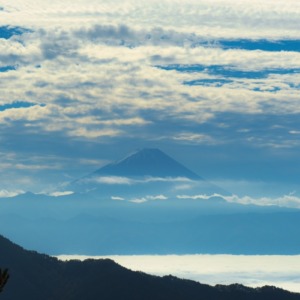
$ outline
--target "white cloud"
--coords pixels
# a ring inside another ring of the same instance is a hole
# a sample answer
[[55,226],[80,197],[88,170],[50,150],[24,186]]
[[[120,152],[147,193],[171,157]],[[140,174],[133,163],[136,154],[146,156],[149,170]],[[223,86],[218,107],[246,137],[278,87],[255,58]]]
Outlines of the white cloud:
[[128,185],[132,184],[133,181],[129,178],[124,177],[112,176],[100,176],[102,177],[97,177],[85,180],[88,182],[93,181],[91,182],[96,182],[101,184],[118,185]]
[[223,196],[224,199],[229,202],[235,203],[246,204],[246,205],[251,204],[262,206],[269,206],[274,205],[282,207],[298,208],[299,210],[300,206],[300,197],[295,196],[292,194],[288,195],[283,195],[282,197],[272,198],[267,197],[253,198],[248,196],[240,197],[236,195],[228,196]]
[[[149,201],[166,200],[169,198],[162,194],[160,195],[148,195],[144,197],[129,199],[129,202],[135,203],[139,204],[144,203]],[[118,196],[112,196],[111,199],[117,201],[125,201],[125,198]]]
[[32,122],[30,121],[36,121],[41,119],[50,114],[50,110],[46,107],[41,106],[37,105],[36,105],[26,108],[15,108],[7,109],[3,111],[0,112],[0,123],[4,123],[8,124],[13,121],[17,121],[19,120]]
[[[182,73],[154,68],[152,58],[156,56],[161,60],[165,59],[170,63],[196,63],[203,62],[208,65],[222,65],[240,68],[244,70],[262,70],[262,68],[291,67],[300,67],[300,53],[232,50],[202,47],[194,48],[184,47],[143,45],[137,48],[115,47],[94,44],[93,40],[80,43],[74,36],[74,29],[64,30],[48,29],[45,31],[28,33],[22,42],[6,41],[6,49],[10,44],[15,49],[19,43],[22,50],[20,54],[20,67],[15,71],[1,74],[2,79],[0,84],[3,102],[22,99],[47,105],[15,110],[7,110],[0,113],[0,122],[11,125],[18,121],[25,123],[27,129],[31,128],[32,132],[41,130],[62,132],[71,138],[82,137],[94,140],[124,136],[143,135],[143,131],[131,133],[137,127],[148,128],[156,122],[144,112],[151,110],[157,112],[155,117],[166,120],[178,119],[193,123],[203,123],[213,118],[219,113],[227,112],[255,114],[299,113],[297,88],[292,89],[285,83],[300,75],[296,74],[262,79],[258,83],[251,79],[237,80],[223,88],[196,86],[184,86],[182,82],[212,76],[199,73]],[[173,138],[182,143],[195,143],[216,144],[218,140],[207,134],[196,132],[184,132],[180,128]],[[73,54],[61,52],[60,55],[50,60],[42,56],[40,44],[46,41],[61,50],[60,42],[67,43],[68,47]],[[268,89],[281,84],[282,90],[276,93],[269,92]],[[255,92],[251,90],[258,86],[267,91]],[[18,89],[14,88],[18,81]],[[100,116],[95,110],[101,111]],[[38,63],[41,68],[35,68]]]
[[152,123],[139,117],[123,119],[118,119],[102,120],[99,118],[92,116],[88,116],[90,117],[80,117],[74,120],[80,124],[85,124],[92,125],[90,124],[103,125],[115,125],[119,126],[126,125],[130,126],[131,125],[144,125],[150,123]]
[[[184,182],[182,183],[189,182],[193,182],[192,180],[185,177],[145,177],[140,179],[136,179],[128,177],[114,176],[97,176],[97,177],[86,179],[84,179],[84,182],[96,182],[102,184],[110,184],[125,185],[142,184],[154,182],[172,182],[177,183]],[[164,197],[161,195],[159,195],[159,197]]]
[[[189,145],[197,144],[213,146],[219,143],[234,142],[231,136],[223,136],[199,129],[205,122],[218,123],[218,117],[223,114],[247,114],[254,117],[258,115],[277,116],[300,113],[298,84],[300,79],[299,72],[284,74],[271,74],[257,78],[234,78],[223,86],[187,86],[183,82],[204,79],[219,79],[225,76],[208,73],[208,69],[201,72],[185,73],[160,69],[154,65],[185,64],[202,64],[208,67],[213,65],[237,70],[262,72],[266,69],[279,69],[300,68],[300,53],[289,51],[251,51],[240,49],[220,49],[219,39],[238,39],[243,38],[259,40],[299,39],[300,6],[297,0],[273,1],[246,0],[238,3],[232,0],[195,1],[163,0],[139,1],[129,0],[87,1],[79,0],[72,1],[45,0],[38,3],[33,0],[14,0],[2,5],[0,24],[22,26],[32,30],[22,35],[0,40],[0,66],[15,65],[16,71],[0,72],[1,105],[20,100],[45,105],[0,111],[0,120],[4,134],[7,138],[14,130],[25,137],[45,134],[49,140],[61,135],[66,141],[113,142],[121,138],[126,139],[158,141],[168,139],[170,143]],[[297,125],[291,126],[284,135],[262,136],[258,133],[248,132],[237,142],[274,149],[295,149],[299,146]],[[33,164],[13,163],[20,171]],[[3,166],[7,169],[12,164],[3,160]],[[45,164],[34,168],[42,170]]]
[[5,4],[1,20],[1,24],[7,24],[49,28],[60,26],[67,28],[81,24],[97,24],[99,19],[108,24],[112,24],[124,22],[139,28],[148,28],[155,25],[170,29],[180,28],[183,32],[192,30],[198,34],[211,37],[263,37],[299,37],[298,24],[300,9],[297,0],[275,1],[267,1],[263,2],[256,0],[248,0],[238,3],[232,0],[197,1],[193,0],[182,1],[174,0],[165,0],[161,1],[155,0],[138,2],[131,0],[122,1],[110,0],[104,3],[95,0],[88,3],[81,0],[73,1],[68,0],[63,2],[46,0],[38,4],[33,0],[22,1],[17,0]]
[[185,182],[192,182],[194,181],[190,179],[185,177],[147,177],[144,179],[137,182],[139,182],[143,183],[152,182]]
[[116,196],[112,196],[111,199],[117,201],[123,201],[126,200],[122,197]]
[[55,191],[57,192],[53,192],[49,193],[49,196],[57,197],[66,196],[74,194],[74,192],[72,191],[65,191],[61,192],[59,191]]
[[121,130],[109,129],[99,129],[101,130],[93,129],[89,129],[81,127],[73,130],[68,131],[68,135],[73,136],[89,138],[109,137],[115,137],[121,135],[122,131]]
[[187,195],[177,195],[176,197],[179,199],[188,199],[199,200],[197,199],[204,200],[208,200],[214,197],[220,197],[220,195],[218,194],[208,195],[204,194],[202,195],[191,195],[193,196]]
[[16,190],[12,191],[6,190],[0,190],[0,198],[9,198],[17,196],[21,194],[22,194],[26,193],[22,190]]
[[166,200],[169,198],[163,195],[147,195],[147,196],[139,198],[135,198],[128,201],[130,202],[139,204],[144,203],[149,201]]
[[128,201],[130,202],[138,204],[140,204],[144,203],[148,201],[147,199],[143,197],[144,198],[136,198]]
[[172,138],[176,141],[181,141],[189,143],[202,144],[206,144],[211,145],[220,143],[213,138],[206,134],[193,133],[189,132],[183,132],[185,133],[180,133]]
[[61,169],[61,165],[57,163],[53,165],[54,164],[50,164],[36,163],[35,164],[26,162],[22,163],[14,161],[6,162],[1,162],[0,160],[0,165],[1,169],[5,169],[10,170],[14,169],[17,170],[35,171],[46,170],[57,170]]
[[247,196],[229,195],[229,196],[218,194],[207,195],[205,194],[201,194],[197,195],[177,195],[177,199],[182,199],[205,200],[209,200],[215,197],[221,198],[230,203],[234,203],[246,205],[269,206],[274,206],[294,208],[300,209],[300,197],[296,196],[293,194],[288,195],[284,195],[280,197],[260,197],[254,198],[256,197]]
[[166,200],[169,198],[163,195],[149,196],[150,195],[146,196],[146,199],[151,200]]
[[298,130],[292,130],[288,132],[291,134],[297,134],[295,135],[300,134],[300,131]]
[[92,165],[97,167],[98,168],[105,165],[109,163],[110,162],[106,160],[96,159],[90,159],[82,158],[80,159],[79,160],[80,164],[85,165]]

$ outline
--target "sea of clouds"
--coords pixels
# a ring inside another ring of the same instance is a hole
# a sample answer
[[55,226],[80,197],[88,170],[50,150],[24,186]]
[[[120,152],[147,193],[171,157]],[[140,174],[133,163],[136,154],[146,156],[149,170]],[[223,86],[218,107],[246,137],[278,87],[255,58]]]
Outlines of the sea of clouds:
[[171,274],[180,278],[190,279],[211,285],[239,283],[252,287],[259,287],[265,285],[270,285],[296,292],[300,292],[300,255],[291,256],[273,255],[213,255],[208,254],[204,255],[143,255],[121,256],[116,255],[112,256],[91,256],[93,257],[78,255],[61,255],[57,257],[62,260],[78,259],[83,260],[89,258],[100,259],[109,258],[123,266],[132,270],[145,272],[151,274],[162,276]]

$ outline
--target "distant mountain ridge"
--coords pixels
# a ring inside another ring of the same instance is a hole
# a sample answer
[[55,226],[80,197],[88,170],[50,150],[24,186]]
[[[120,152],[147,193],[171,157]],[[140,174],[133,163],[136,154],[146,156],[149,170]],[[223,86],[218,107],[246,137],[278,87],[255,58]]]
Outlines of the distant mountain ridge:
[[113,176],[136,177],[141,177],[145,176],[154,177],[170,177],[174,178],[179,177],[185,177],[189,179],[196,180],[201,180],[201,177],[178,162],[160,150],[155,148],[146,148],[137,151],[119,161],[114,162],[107,165],[103,167],[91,174],[91,176]]
[[250,288],[237,284],[227,286],[219,285],[214,287],[189,280],[179,279],[171,275],[162,277],[148,275],[144,273],[131,271],[108,259],[102,260],[71,261],[65,262],[60,261],[55,258],[32,251],[27,251],[0,235],[0,265],[9,269],[10,278],[1,296],[3,300],[29,299],[34,300],[93,300],[97,299],[106,300],[154,300],[192,300],[196,299],[203,300],[275,300],[300,300],[300,294],[290,292],[271,286],[267,286],[260,288]]

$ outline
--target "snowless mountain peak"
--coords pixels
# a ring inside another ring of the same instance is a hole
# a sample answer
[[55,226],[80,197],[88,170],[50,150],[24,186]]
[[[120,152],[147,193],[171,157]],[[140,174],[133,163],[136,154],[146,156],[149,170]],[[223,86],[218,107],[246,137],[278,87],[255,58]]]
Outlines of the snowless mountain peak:
[[115,176],[138,177],[144,176],[161,177],[184,177],[195,180],[199,180],[202,178],[178,162],[174,159],[169,156],[159,149],[155,148],[144,148],[133,153],[118,161],[109,164],[101,168],[92,174],[98,176]]

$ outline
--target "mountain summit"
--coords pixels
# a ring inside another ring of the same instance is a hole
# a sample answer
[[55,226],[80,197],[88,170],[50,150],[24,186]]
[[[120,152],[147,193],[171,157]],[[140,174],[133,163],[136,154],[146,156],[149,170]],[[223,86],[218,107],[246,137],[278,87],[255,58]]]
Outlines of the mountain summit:
[[160,150],[155,148],[146,148],[137,151],[118,161],[110,163],[95,171],[83,177],[72,182],[63,188],[78,193],[87,193],[98,194],[97,197],[103,197],[110,198],[120,194],[123,198],[134,199],[138,197],[142,198],[146,195],[163,195],[176,198],[178,189],[187,191],[191,194],[206,194],[210,195],[217,194],[227,194],[229,193],[215,185],[204,179]]
[[93,173],[94,176],[114,176],[137,177],[142,177],[146,176],[155,177],[184,177],[195,180],[199,180],[202,178],[184,166],[160,150],[153,148],[146,148],[141,150],[137,151],[121,160],[107,165],[101,168]]

